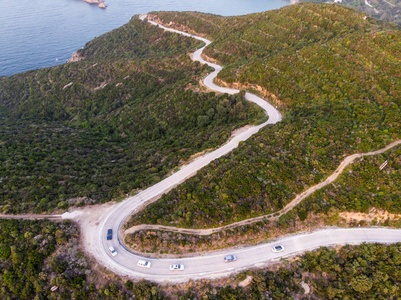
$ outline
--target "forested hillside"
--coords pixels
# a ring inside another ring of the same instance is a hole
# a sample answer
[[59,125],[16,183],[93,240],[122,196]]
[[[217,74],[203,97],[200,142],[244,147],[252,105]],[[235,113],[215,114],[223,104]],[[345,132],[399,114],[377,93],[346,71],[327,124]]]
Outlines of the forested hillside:
[[[158,285],[145,281],[133,282],[128,279],[101,273],[92,267],[88,260],[79,249],[77,244],[78,230],[72,223],[55,223],[46,221],[0,220],[0,227],[2,234],[0,238],[0,299],[130,299],[152,300],[171,299],[262,299],[267,296],[276,299],[299,299],[306,292],[312,297],[328,299],[344,298],[355,299],[395,299],[401,295],[397,285],[400,280],[401,244],[387,246],[374,244],[355,246],[346,246],[338,250],[325,248],[297,257],[289,262],[285,262],[263,269],[246,271],[226,279],[214,281],[208,280],[172,285]],[[251,281],[245,288],[238,285],[247,276],[251,276]],[[307,286],[309,291],[304,290]]]
[[198,81],[207,73],[207,68],[191,61],[188,54],[201,45],[193,39],[166,32],[135,18],[126,25],[88,43],[78,54],[87,58],[78,62],[24,73],[0,79],[0,210],[6,213],[50,211],[56,208],[65,209],[69,206],[103,202],[114,199],[158,181],[170,171],[195,153],[221,144],[230,136],[231,130],[265,117],[261,110],[245,101],[242,94],[233,96],[219,95],[199,91]]
[[[207,55],[226,65],[218,80],[224,84],[257,90],[282,109],[285,115],[283,122],[265,128],[230,154],[213,162],[193,177],[133,218],[132,223],[156,223],[188,227],[211,227],[279,210],[298,193],[321,180],[335,169],[345,155],[379,148],[401,137],[401,32],[396,28],[342,6],[304,4],[286,7],[280,10],[240,17],[221,17],[196,13],[159,13],[158,17],[166,23],[207,35],[215,42],[208,47]],[[86,59],[76,63],[0,78],[0,211],[8,213],[65,209],[69,206],[111,200],[157,181],[194,153],[221,144],[235,127],[254,122],[263,116],[259,110],[245,102],[242,94],[235,96],[206,94],[198,84],[207,68],[191,62],[187,54],[200,45],[196,41],[165,32],[134,18],[130,23],[89,43],[79,54]],[[0,220],[0,299],[298,299],[305,297],[324,299],[396,299],[400,297],[401,244],[346,246],[339,249],[321,249],[265,269],[251,270],[217,281],[204,280],[181,285],[161,286],[145,281],[135,282],[96,270],[78,247],[78,228],[72,224],[46,221]],[[200,239],[187,235],[172,238],[163,232],[149,235],[144,231],[136,235],[135,244],[150,242],[170,249],[199,244],[218,246],[222,236],[226,246],[238,245],[239,241],[256,242],[296,228],[297,224],[316,226],[326,213],[328,219],[338,218],[338,212],[350,210],[365,212],[372,206],[399,213],[401,165],[399,146],[383,154],[358,160],[339,177],[338,181],[317,193],[275,222],[259,222]],[[247,276],[253,277],[246,288],[238,286]],[[382,171],[378,168],[386,159],[389,163]],[[385,225],[399,224],[400,220],[389,221]]]
[[[401,26],[401,2],[397,0],[343,0],[337,4],[348,6],[372,16],[378,19],[394,23]],[[299,2],[307,2],[320,3],[331,2],[325,0],[302,0]]]
[[[163,230],[140,230],[126,235],[125,242],[135,251],[148,254],[153,252],[156,256],[162,253],[179,254],[217,250],[231,247],[248,246],[264,242],[285,235],[307,230],[317,229],[326,226],[350,227],[355,226],[387,226],[401,228],[401,192],[399,188],[399,182],[401,182],[401,147],[399,146],[380,154],[370,157],[359,158],[346,168],[342,174],[331,184],[321,189],[316,191],[291,210],[277,218],[268,218],[256,222],[222,230],[209,235],[170,232]],[[386,162],[384,169],[379,168]]]
[[201,296],[205,299],[340,299],[397,299],[400,295],[398,284],[400,277],[399,269],[401,262],[401,253],[400,244],[387,246],[374,244],[355,246],[345,246],[339,250],[323,248],[319,250],[294,259],[289,262],[282,262],[280,266],[274,266],[265,270],[254,270],[242,273],[237,276],[237,281],[245,279],[245,275],[251,276],[252,280],[247,288],[242,288],[233,284],[222,288],[214,288],[207,284],[199,284],[188,291],[181,299],[193,299],[197,296]]
[[[77,291],[84,286],[86,277],[85,272],[88,266],[86,259],[77,255],[77,237],[79,233],[76,226],[70,223],[56,223],[45,220],[44,221],[0,220],[0,229],[2,233],[0,239],[0,261],[1,265],[0,282],[1,289],[0,296],[3,299],[34,299],[35,295],[42,297],[36,299],[44,299],[43,296],[50,293],[50,288],[55,285],[58,289],[57,293],[64,293],[65,296],[70,293],[64,289]],[[68,245],[71,249],[70,253],[65,252]],[[62,255],[59,251],[63,248]],[[68,269],[68,273],[64,273]]]
[[[301,210],[304,214],[310,211],[327,211],[334,207],[340,211],[351,211],[368,213],[371,207],[381,208],[391,213],[401,214],[401,191],[399,187],[401,180],[401,146],[383,154],[372,157],[368,157],[360,159],[351,166],[337,179],[335,183],[328,186],[321,190],[317,191],[306,200]],[[382,170],[380,166],[387,161],[386,165]],[[390,220],[386,220],[388,225]],[[372,224],[376,225],[377,221]]]
[[80,250],[78,246],[78,240],[79,232],[77,227],[69,222],[63,223],[57,223],[46,220],[40,221],[12,220],[0,220],[0,228],[1,232],[0,239],[0,299],[121,299],[131,299],[135,297],[139,299],[166,299],[153,283],[142,281],[134,284],[129,280],[122,283],[115,279],[110,281],[105,275],[93,270],[88,260]]
[[272,127],[266,127],[262,131],[225,157],[215,161],[193,177],[133,218],[131,224],[154,223],[185,227],[213,227],[256,216],[278,211],[298,193],[319,182],[336,168],[345,155],[381,148],[400,137],[401,117],[401,32],[395,26],[377,21],[351,9],[342,6],[305,3],[286,7],[279,10],[239,17],[219,17],[197,13],[178,13],[174,12],[158,13],[155,17],[167,24],[206,35],[214,41],[206,50],[206,54],[224,64],[225,68],[219,75],[220,82],[230,85],[237,83],[243,87],[251,87],[270,97],[286,113],[283,122]]

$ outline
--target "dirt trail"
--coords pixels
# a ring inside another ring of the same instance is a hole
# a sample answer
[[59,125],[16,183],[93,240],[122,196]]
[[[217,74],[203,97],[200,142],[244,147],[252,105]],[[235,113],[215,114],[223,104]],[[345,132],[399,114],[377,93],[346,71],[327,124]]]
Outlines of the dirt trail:
[[371,156],[380,154],[400,144],[401,144],[401,140],[397,140],[383,148],[375,151],[354,154],[349,156],[344,159],[333,173],[320,183],[311,187],[299,194],[281,210],[277,212],[262,216],[244,220],[220,227],[207,229],[195,229],[179,228],[170,226],[154,225],[143,224],[132,227],[124,231],[124,236],[131,233],[142,230],[160,230],[187,234],[202,235],[207,235],[233,228],[262,221],[266,219],[275,220],[292,209],[307,197],[316,191],[326,186],[335,181],[348,165],[352,163],[356,159],[365,156]]
[[62,220],[62,216],[61,215],[57,215],[33,214],[20,214],[12,215],[4,214],[0,214],[0,219],[24,219],[29,220],[42,219],[61,220]]
[[[81,238],[82,244],[85,248],[85,252],[101,262],[104,255],[104,253],[99,250],[99,246],[97,242],[102,221],[106,218],[109,213],[116,205],[115,203],[108,203],[103,205],[98,205],[75,210],[61,215],[37,215],[33,214],[15,215],[6,215],[0,214],[0,218],[9,219],[51,219],[55,220],[68,219],[75,220],[79,225],[82,233]],[[227,225],[219,228],[203,229],[198,230],[156,225],[141,225],[132,227],[124,232],[124,234],[146,229],[161,230],[192,234],[206,235],[239,226],[254,223],[268,218],[273,220],[288,212],[303,200],[317,190],[320,189],[334,181],[344,169],[358,157],[376,155],[384,152],[400,144],[401,140],[398,140],[379,150],[365,153],[355,154],[349,156],[344,159],[336,170],[327,179],[299,194],[288,204],[283,209],[276,213],[249,219]],[[275,118],[271,118],[278,121],[282,119],[277,111]],[[193,55],[197,54],[199,60],[201,60],[201,48]],[[208,76],[211,85],[215,86],[213,83],[213,76]],[[222,68],[220,66],[212,65],[218,69]],[[122,251],[118,257],[123,257]],[[233,94],[237,90],[230,90]],[[146,16],[141,16],[141,19],[145,19]],[[216,89],[223,89],[220,87],[216,86]],[[204,40],[206,39],[198,38]]]

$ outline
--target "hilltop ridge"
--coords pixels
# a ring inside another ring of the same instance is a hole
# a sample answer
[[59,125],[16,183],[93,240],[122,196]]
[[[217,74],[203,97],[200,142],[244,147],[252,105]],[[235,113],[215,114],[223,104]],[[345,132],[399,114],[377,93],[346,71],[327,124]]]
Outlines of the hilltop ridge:
[[192,178],[133,217],[131,224],[155,224],[191,228],[204,228],[217,227],[264,214],[277,212],[287,204],[294,196],[308,187],[316,184],[333,172],[345,155],[379,149],[400,138],[401,110],[401,82],[400,53],[401,32],[397,26],[379,21],[347,7],[328,4],[303,3],[263,13],[234,17],[223,17],[193,12],[160,12],[155,14],[159,21],[173,27],[204,35],[213,40],[213,46],[204,50],[207,56],[223,64],[225,68],[219,73],[218,82],[231,87],[254,89],[275,101],[284,113],[284,121],[273,128],[266,128],[225,158],[216,161]]
[[0,149],[1,169],[3,188],[0,192],[0,209],[5,213],[15,213],[29,210],[38,212],[109,201],[140,189],[158,181],[193,155],[219,145],[231,135],[231,131],[265,117],[261,110],[244,99],[244,95],[216,95],[203,90],[198,83],[208,68],[192,61],[186,53],[197,48],[201,43],[192,39],[171,34],[134,18],[128,24],[90,42],[77,53],[86,59],[77,62],[0,78],[0,116],[2,145]]
[[[126,25],[91,41],[77,52],[84,60],[64,65],[0,78],[0,213],[37,212],[60,212],[84,205],[116,200],[154,184],[188,159],[220,145],[240,125],[266,121],[259,109],[244,101],[245,90],[254,91],[267,97],[284,112],[283,122],[262,130],[252,138],[240,144],[237,150],[212,162],[195,176],[131,219],[132,224],[164,224],[178,228],[213,228],[269,213],[277,213],[293,196],[324,180],[347,155],[379,149],[400,138],[401,127],[401,34],[397,26],[376,20],[352,9],[334,5],[299,4],[275,11],[236,17],[223,17],[191,12],[161,12],[152,14],[164,24],[206,36],[214,42],[206,49],[208,58],[224,66],[217,83],[244,90],[237,96],[209,93],[200,82],[209,69],[191,61],[188,55],[202,45],[198,42],[158,29],[134,18]],[[182,285],[169,286],[157,285],[144,280],[134,283],[125,276],[119,277],[91,263],[78,245],[79,229],[68,222],[0,220],[1,297],[28,299],[38,298],[113,299],[189,299],[334,298],[359,298],[364,297],[392,299],[399,297],[401,245],[365,244],[337,249],[323,248],[289,260],[284,259],[265,269],[248,269],[232,277],[217,281],[190,281]],[[358,159],[330,185],[309,197],[292,210],[276,219],[241,226],[207,236],[144,229],[125,240],[133,249],[154,255],[178,255],[264,242],[277,236],[323,226],[401,226],[400,219],[382,219],[371,213],[377,208],[383,216],[390,216],[387,211],[400,215],[401,146],[372,157]],[[98,237],[106,239],[106,234],[93,221],[91,225]],[[362,219],[345,222],[342,215],[355,215],[355,210]],[[89,206],[86,210],[91,213],[98,207]],[[359,237],[366,240],[368,230]],[[266,250],[262,250],[261,256],[266,260]],[[136,268],[135,260],[126,260]]]

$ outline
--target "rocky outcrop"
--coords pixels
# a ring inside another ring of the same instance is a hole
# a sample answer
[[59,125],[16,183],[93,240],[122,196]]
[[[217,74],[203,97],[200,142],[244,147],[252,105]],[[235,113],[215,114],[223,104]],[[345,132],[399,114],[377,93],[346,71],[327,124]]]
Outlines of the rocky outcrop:
[[86,2],[92,4],[99,4],[97,5],[101,8],[106,8],[107,6],[105,5],[103,0],[83,0]]
[[82,56],[77,52],[75,52],[67,62],[67,63],[76,62],[81,60],[85,58],[86,57]]

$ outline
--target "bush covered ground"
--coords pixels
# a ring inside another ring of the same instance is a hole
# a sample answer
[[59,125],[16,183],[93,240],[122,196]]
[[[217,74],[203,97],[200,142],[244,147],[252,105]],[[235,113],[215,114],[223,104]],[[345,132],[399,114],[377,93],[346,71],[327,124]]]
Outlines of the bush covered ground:
[[[167,22],[173,19],[186,27],[209,36],[216,42],[208,48],[208,55],[224,63],[226,68],[219,81],[254,88],[271,97],[286,113],[284,121],[280,124],[266,128],[231,154],[214,162],[189,181],[146,210],[135,222],[151,222],[190,227],[210,227],[278,210],[298,192],[319,181],[336,167],[345,154],[379,148],[400,137],[400,32],[394,27],[373,20],[344,7],[324,5],[305,4],[283,8],[279,11],[240,17],[225,18],[195,13],[166,13],[158,15]],[[196,85],[207,68],[189,62],[185,54],[198,46],[197,42],[170,34],[133,19],[129,24],[88,44],[79,54],[88,58],[77,63],[0,78],[0,198],[3,212],[49,210],[111,199],[156,181],[193,153],[220,143],[228,136],[230,129],[258,118],[260,111],[248,106],[241,96],[199,94]],[[347,246],[337,250],[324,248],[271,268],[241,273],[236,277],[215,282],[206,280],[178,286],[160,286],[144,281],[139,282],[97,274],[77,246],[78,229],[72,224],[45,221],[0,220],[0,298],[11,299],[192,299],[290,299],[303,297],[302,281],[312,287],[309,297],[336,299],[395,299],[399,296],[401,245],[375,245]],[[339,210],[365,211],[372,205],[398,213],[400,165],[400,147],[380,155],[355,162],[334,184],[315,194],[275,223],[263,222],[234,229],[224,236],[236,234],[242,238],[256,238],[273,226],[283,232],[300,224],[315,225],[326,217],[327,222],[337,222]],[[248,288],[239,288],[238,284],[247,274],[253,278]],[[390,164],[380,173],[378,167],[386,159]],[[180,136],[178,146],[173,142]],[[171,147],[173,152],[163,152]],[[192,148],[200,140],[205,141]]]
[[158,181],[193,154],[219,145],[226,141],[234,129],[264,117],[261,109],[245,101],[242,94],[233,96],[200,92],[198,82],[208,69],[191,61],[187,54],[201,45],[193,39],[165,32],[134,17],[128,24],[88,43],[79,53],[85,60],[56,67],[32,71],[0,79],[0,211],[7,213],[51,211],[55,209],[65,209],[69,206],[103,202],[117,198]]
[[[401,25],[401,15],[400,17],[401,9],[401,5],[400,1],[394,0],[370,0],[366,1],[362,0],[342,0],[341,4],[350,7],[384,21],[392,22],[398,25]],[[320,3],[329,2],[331,1],[317,0],[302,0],[299,2],[307,2]]]
[[[382,154],[371,157],[363,157],[347,168],[344,171],[334,183],[322,189],[317,191],[305,200],[296,210],[299,216],[304,216],[310,211],[327,213],[330,209],[334,208],[340,211],[350,211],[368,213],[371,207],[380,208],[392,213],[401,214],[401,191],[399,185],[401,181],[401,148],[397,147]],[[380,166],[386,161],[388,164],[380,171]]]
[[133,284],[124,280],[99,273],[93,269],[88,260],[79,249],[78,244],[79,231],[77,227],[69,222],[57,223],[46,220],[40,221],[14,220],[0,220],[0,266],[0,299],[82,299],[129,299],[133,297],[140,299],[165,299],[159,289],[152,283],[143,281]]
[[219,75],[220,81],[229,84],[238,83],[242,86],[257,88],[266,95],[270,95],[285,113],[284,120],[279,124],[265,128],[228,155],[213,162],[184,183],[133,217],[130,224],[150,223],[194,228],[215,227],[279,210],[298,193],[319,182],[336,168],[345,155],[379,149],[400,137],[401,115],[401,82],[400,53],[401,33],[397,27],[373,19],[351,9],[342,6],[305,3],[286,7],[279,10],[237,17],[220,17],[197,13],[178,13],[174,12],[158,13],[156,18],[175,27],[206,34],[214,43],[206,49],[206,54],[224,64],[225,68]]
[[[205,236],[168,232],[160,230],[143,230],[127,235],[124,241],[136,251],[158,255],[166,253],[173,254],[185,254],[189,253],[222,249],[229,247],[235,247],[260,243],[287,234],[319,228],[325,226],[391,226],[399,228],[401,224],[400,218],[381,217],[374,212],[370,211],[370,208],[379,208],[401,216],[400,194],[399,183],[401,179],[401,147],[399,146],[378,155],[357,159],[338,177],[336,181],[322,189],[317,191],[287,213],[283,215],[277,220],[270,219],[225,230],[220,232]],[[339,213],[348,211],[363,213],[370,217],[360,221],[354,220],[345,220]],[[389,162],[384,169],[380,171],[380,167],[385,161]]]
[[[177,285],[158,285],[145,281],[133,282],[126,278],[120,278],[103,274],[94,269],[77,246],[78,229],[70,223],[56,223],[48,221],[0,220],[0,227],[2,234],[0,238],[0,299],[139,299],[143,300],[156,299],[266,299],[270,297],[274,299],[292,299],[302,297],[304,292],[301,283],[307,283],[311,290],[308,296],[329,299],[339,298],[346,299],[395,299],[401,295],[397,284],[400,280],[401,244],[385,246],[385,245],[370,244],[358,246],[345,246],[339,250],[323,248],[319,250],[262,270],[250,270],[229,278],[214,281],[204,280]],[[244,288],[237,286],[247,276],[251,276],[252,280],[248,286]]]

